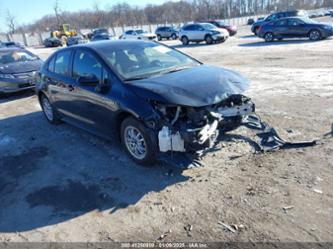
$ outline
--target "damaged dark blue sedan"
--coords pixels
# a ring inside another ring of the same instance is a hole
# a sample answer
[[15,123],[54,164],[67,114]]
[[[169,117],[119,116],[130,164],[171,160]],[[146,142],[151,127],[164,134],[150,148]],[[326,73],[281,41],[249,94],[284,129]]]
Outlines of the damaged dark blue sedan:
[[241,94],[249,87],[249,82],[237,73],[221,68],[205,65],[194,59],[174,49],[155,42],[135,40],[131,41],[106,41],[75,46],[57,51],[47,60],[41,71],[41,79],[36,88],[41,106],[48,121],[53,124],[65,121],[101,136],[111,139],[120,139],[123,146],[129,155],[135,162],[146,165],[153,164],[160,153],[175,152],[190,152],[207,149],[212,146],[220,133],[235,129],[241,124],[242,118],[254,112],[254,105],[249,98]]

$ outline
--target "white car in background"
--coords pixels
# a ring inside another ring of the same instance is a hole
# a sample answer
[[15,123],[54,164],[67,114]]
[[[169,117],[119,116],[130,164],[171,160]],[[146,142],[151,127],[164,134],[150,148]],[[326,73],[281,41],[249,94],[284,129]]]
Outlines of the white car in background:
[[184,26],[180,29],[179,36],[179,38],[183,44],[183,45],[187,45],[191,42],[196,42],[198,43],[204,41],[208,44],[210,44],[218,42],[222,42],[226,41],[229,37],[229,32],[225,29],[222,28],[218,28],[214,25],[209,23],[191,23],[193,24],[188,24]]
[[127,30],[124,34],[119,37],[119,39],[131,39],[148,40],[156,40],[156,35],[152,33],[148,33],[148,32],[142,30],[142,29],[139,29],[135,30]]

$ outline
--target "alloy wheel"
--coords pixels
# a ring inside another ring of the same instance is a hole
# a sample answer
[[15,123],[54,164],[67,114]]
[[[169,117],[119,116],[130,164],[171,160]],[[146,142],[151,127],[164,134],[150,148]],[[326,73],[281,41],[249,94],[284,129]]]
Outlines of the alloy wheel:
[[270,42],[274,40],[274,38],[273,34],[269,32],[270,33],[266,33],[265,36],[265,41]]
[[42,97],[42,108],[44,113],[46,117],[49,121],[53,121],[54,117],[53,113],[53,109],[47,97]]
[[312,31],[311,31],[309,36],[310,40],[315,41],[319,40],[321,36],[319,32],[320,31],[314,30]]
[[124,139],[126,147],[130,153],[133,157],[139,160],[141,160],[145,158],[147,153],[147,149],[146,142],[143,135],[142,134],[138,129],[132,126],[128,126],[125,128],[124,135]]

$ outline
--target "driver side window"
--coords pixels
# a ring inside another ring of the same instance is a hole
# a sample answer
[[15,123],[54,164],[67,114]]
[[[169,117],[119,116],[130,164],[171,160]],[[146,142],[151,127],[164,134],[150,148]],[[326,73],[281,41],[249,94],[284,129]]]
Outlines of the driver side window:
[[73,64],[73,78],[77,79],[80,77],[96,77],[100,83],[102,80],[102,74],[103,70],[102,66],[94,56],[90,53],[86,51],[81,51],[79,50],[75,52]]

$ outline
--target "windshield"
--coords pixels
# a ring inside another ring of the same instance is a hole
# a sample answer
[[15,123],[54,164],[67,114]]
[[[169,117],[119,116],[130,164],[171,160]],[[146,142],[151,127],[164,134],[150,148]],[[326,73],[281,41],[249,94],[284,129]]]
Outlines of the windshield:
[[108,33],[108,29],[101,28],[103,29],[97,29],[93,31],[93,33],[98,34],[104,33]]
[[177,51],[156,43],[125,43],[123,44],[117,44],[117,46],[108,47],[108,48],[103,47],[99,52],[106,60],[114,71],[125,80],[132,80],[151,77],[193,67],[200,65],[200,63]]
[[216,29],[216,26],[212,25],[214,24],[207,23],[202,24],[200,25],[205,28],[207,30]]
[[134,31],[138,34],[141,34],[146,33],[142,30],[136,30]]
[[309,18],[298,18],[304,21],[305,23],[310,24],[317,24],[320,22],[311,19]]
[[12,51],[1,51],[0,54],[0,63],[1,65],[19,62],[23,62],[30,61],[38,60],[38,57],[27,51],[21,50],[16,50]]

